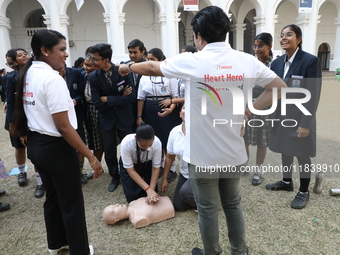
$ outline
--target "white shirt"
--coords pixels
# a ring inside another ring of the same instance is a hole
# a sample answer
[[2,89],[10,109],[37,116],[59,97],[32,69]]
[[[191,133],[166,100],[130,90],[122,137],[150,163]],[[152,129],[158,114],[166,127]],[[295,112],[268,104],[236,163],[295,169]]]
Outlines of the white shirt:
[[172,155],[176,155],[180,163],[180,173],[187,179],[189,178],[188,165],[183,159],[184,147],[185,136],[182,130],[182,125],[184,124],[182,124],[173,128],[170,133],[168,138],[167,149],[167,153],[171,154]]
[[283,77],[285,77],[288,72],[291,65],[294,60],[295,57],[297,52],[299,49],[299,48],[298,46],[294,53],[289,60],[287,60],[287,56],[286,56],[284,69],[284,73]]
[[35,131],[44,134],[57,137],[61,137],[61,135],[58,131],[53,121],[52,114],[67,111],[69,120],[72,126],[77,130],[77,120],[73,102],[70,96],[65,80],[60,76],[58,72],[52,69],[49,65],[44,62],[38,61],[33,61],[32,66],[28,69],[25,80],[25,84],[23,97],[24,105],[24,110],[27,117],[28,127],[31,131]]
[[[128,169],[134,167],[134,164],[138,163],[137,162],[137,155],[135,134],[130,134],[125,136],[121,143],[121,147],[120,148],[121,152],[121,156],[124,168]],[[140,158],[142,163],[152,160],[152,166],[157,168],[161,166],[161,162],[162,146],[161,142],[157,136],[154,136],[154,140],[152,146],[145,151],[140,150]]]
[[147,96],[165,96],[178,97],[178,83],[177,79],[169,79],[165,77],[155,76],[142,76],[139,83],[138,94],[137,99],[145,100]]
[[[255,84],[263,87],[273,81],[277,75],[253,56],[249,54],[233,50],[228,43],[220,42],[207,44],[202,51],[192,54],[181,54],[167,59],[161,63],[160,67],[162,74],[169,78],[175,78],[189,79],[189,84],[186,84],[185,98],[186,106],[186,135],[183,159],[187,162],[197,166],[219,166],[223,167],[241,165],[247,161],[247,157],[243,139],[240,135],[240,131],[244,120],[244,111],[247,101],[247,95]],[[229,88],[238,92],[237,98],[231,93]],[[221,120],[221,123],[214,126],[214,121]],[[210,86],[215,90],[216,94],[208,87],[206,85]],[[233,107],[234,100],[237,105]],[[233,113],[238,110],[238,114]]]

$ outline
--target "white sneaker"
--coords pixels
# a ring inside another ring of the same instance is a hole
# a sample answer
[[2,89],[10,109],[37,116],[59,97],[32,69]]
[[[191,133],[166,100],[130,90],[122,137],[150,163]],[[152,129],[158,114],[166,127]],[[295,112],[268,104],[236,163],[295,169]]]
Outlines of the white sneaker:
[[57,249],[48,249],[48,250],[50,254],[51,255],[58,255],[58,253],[59,251],[69,249],[69,246],[67,245],[63,246],[61,248]]
[[89,245],[89,247],[90,255],[94,255],[94,249],[92,245]]

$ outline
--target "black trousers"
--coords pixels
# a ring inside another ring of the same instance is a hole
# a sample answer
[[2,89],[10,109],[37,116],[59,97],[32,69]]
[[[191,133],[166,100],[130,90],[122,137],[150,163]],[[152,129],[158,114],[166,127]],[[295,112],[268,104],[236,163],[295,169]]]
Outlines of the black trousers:
[[70,254],[75,255],[88,255],[89,248],[85,216],[84,202],[79,173],[79,161],[76,151],[61,137],[54,137],[34,132],[30,132],[28,136],[28,157],[36,167],[42,179],[46,193],[46,200],[44,204],[44,213],[47,235],[48,249],[57,249],[64,245],[68,244],[70,248]]
[[126,135],[131,134],[133,130],[133,126],[124,127],[118,120],[114,129],[110,130],[100,130],[103,149],[104,153],[105,161],[109,171],[109,173],[113,179],[117,179],[118,180],[120,179],[118,167],[117,150],[117,146]]
[[175,210],[180,211],[188,210],[189,209],[196,208],[196,204],[190,180],[185,178],[182,174],[179,174],[178,180],[173,197],[173,203]]

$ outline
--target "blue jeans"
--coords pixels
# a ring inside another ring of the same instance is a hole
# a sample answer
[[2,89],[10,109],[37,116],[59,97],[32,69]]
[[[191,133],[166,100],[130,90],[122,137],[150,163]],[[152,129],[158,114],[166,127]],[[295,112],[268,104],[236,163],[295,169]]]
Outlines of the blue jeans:
[[219,228],[218,223],[219,195],[226,218],[229,239],[231,246],[231,254],[246,254],[247,250],[245,239],[245,225],[240,193],[241,181],[241,177],[233,178],[220,178],[219,173],[212,174],[206,173],[202,179],[202,173],[198,178],[195,165],[189,164],[189,176],[194,194],[198,212],[198,221],[205,254],[210,255],[214,255],[222,253],[222,249],[219,244]]

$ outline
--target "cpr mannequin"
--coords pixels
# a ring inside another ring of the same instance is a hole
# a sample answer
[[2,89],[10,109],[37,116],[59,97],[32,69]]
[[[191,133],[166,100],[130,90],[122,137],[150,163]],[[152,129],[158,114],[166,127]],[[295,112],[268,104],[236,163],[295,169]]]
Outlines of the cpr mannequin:
[[149,204],[146,203],[146,197],[142,197],[129,203],[129,206],[121,204],[110,205],[105,208],[103,212],[103,217],[104,221],[108,224],[114,224],[118,221],[129,218],[130,221],[135,228],[141,228],[153,223],[157,223],[164,220],[171,218],[175,216],[175,212],[171,201],[168,196],[163,196],[157,203]]

